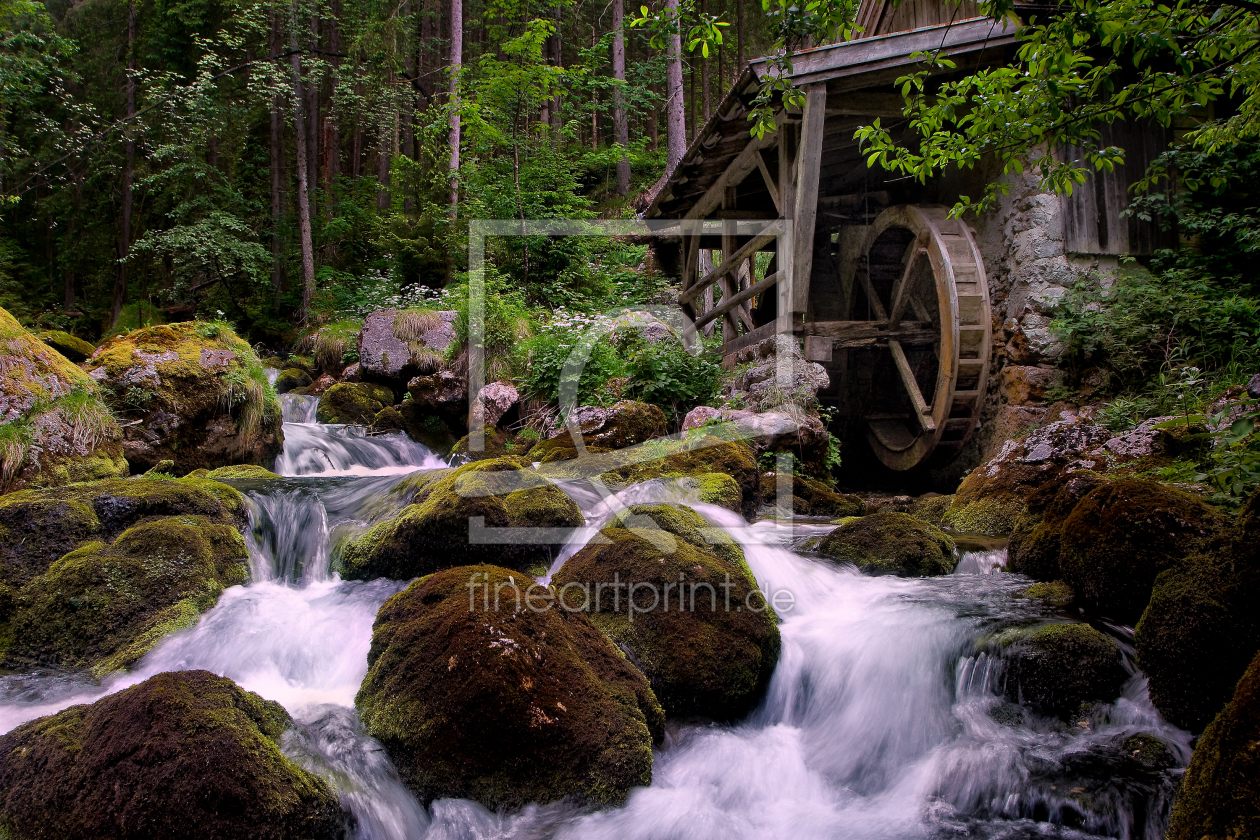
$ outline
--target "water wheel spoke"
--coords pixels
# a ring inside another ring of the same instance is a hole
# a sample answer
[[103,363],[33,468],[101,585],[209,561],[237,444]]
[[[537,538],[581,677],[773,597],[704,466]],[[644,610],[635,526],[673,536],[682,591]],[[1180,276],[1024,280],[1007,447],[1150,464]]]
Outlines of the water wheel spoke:
[[921,392],[912,368],[899,341],[895,339],[889,339],[888,345],[903,385],[910,398],[916,421],[925,433],[936,432],[936,422],[932,415],[931,408],[926,402]]
[[919,258],[927,255],[927,249],[922,247],[917,239],[912,246],[911,252],[905,262],[905,266],[902,274],[893,290],[891,311],[888,315],[890,330],[896,330],[901,321],[906,306],[911,298],[912,276]]
[[872,312],[878,321],[887,321],[887,314],[871,279],[868,265],[859,269],[857,273],[861,276],[863,287],[869,303]]

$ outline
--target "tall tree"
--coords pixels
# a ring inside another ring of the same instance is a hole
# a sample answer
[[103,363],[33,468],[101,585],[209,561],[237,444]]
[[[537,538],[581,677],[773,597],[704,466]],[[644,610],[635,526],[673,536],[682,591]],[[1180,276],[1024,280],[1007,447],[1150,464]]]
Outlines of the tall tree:
[[682,159],[687,149],[682,63],[681,24],[678,0],[665,0],[666,13],[671,23],[667,44],[666,103],[667,129],[667,172],[672,171]]
[[450,150],[449,172],[450,180],[450,216],[453,221],[458,215],[458,177],[460,165],[460,76],[462,64],[463,14],[462,0],[450,0],[450,125],[448,139]]
[[624,0],[613,0],[613,32],[612,64],[614,80],[619,83],[614,89],[614,124],[615,142],[623,149],[616,166],[618,195],[626,196],[630,190],[631,168],[626,149],[629,144],[629,132],[624,85],[626,78],[626,57],[624,25]]
[[303,118],[303,94],[301,53],[298,44],[298,0],[292,0],[292,16],[289,33],[290,41],[293,94],[295,150],[298,190],[297,201],[298,207],[300,248],[303,280],[300,316],[304,323],[308,320],[315,287],[315,279],[308,178],[309,172],[305,124]]
[[131,124],[136,114],[135,47],[136,25],[136,12],[134,0],[129,0],[127,8],[127,69],[126,92],[126,115],[128,123],[125,132],[124,148],[125,154],[122,195],[121,229],[118,249],[119,259],[110,314],[111,327],[117,323],[127,294],[127,258],[129,253],[133,204],[133,191],[135,152],[134,128]]
[[[269,155],[271,236],[273,299],[278,302],[283,292],[283,269],[281,231],[284,213],[282,186],[283,156],[283,98],[277,93],[270,98],[270,151]],[[269,11],[269,55],[274,59],[280,56],[280,27],[274,8]]]

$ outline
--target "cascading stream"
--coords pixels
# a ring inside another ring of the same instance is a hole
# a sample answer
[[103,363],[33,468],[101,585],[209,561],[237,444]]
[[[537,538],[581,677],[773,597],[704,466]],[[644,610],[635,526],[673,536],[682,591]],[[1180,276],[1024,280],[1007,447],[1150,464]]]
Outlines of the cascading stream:
[[[287,398],[286,449],[277,466],[286,479],[238,483],[251,499],[253,583],[229,589],[196,626],[167,638],[130,672],[98,686],[75,674],[0,678],[0,731],[75,703],[89,702],[165,670],[205,667],[286,706],[298,725],[283,741],[286,754],[334,782],[362,840],[474,837],[641,838],[866,838],[1091,836],[1157,840],[1173,784],[1168,776],[1119,777],[1111,760],[1117,743],[1138,731],[1157,735],[1169,744],[1182,766],[1189,758],[1189,736],[1163,723],[1146,697],[1145,680],[1135,675],[1118,701],[1096,707],[1082,726],[1039,718],[1000,697],[1001,661],[979,652],[975,641],[987,633],[1052,615],[1035,601],[1012,597],[1026,580],[993,572],[1001,563],[1001,552],[967,552],[956,575],[920,580],[866,577],[850,567],[796,553],[792,547],[827,527],[762,522],[749,526],[737,513],[697,502],[674,482],[656,480],[607,496],[583,481],[561,483],[582,509],[589,525],[554,559],[552,573],[625,505],[654,501],[685,502],[740,541],[763,593],[791,592],[793,608],[781,610],[782,655],[764,703],[743,723],[722,726],[675,722],[655,761],[652,786],[636,790],[621,808],[595,812],[561,802],[500,816],[468,801],[444,800],[423,808],[405,788],[381,747],[362,731],[352,701],[364,676],[373,620],[382,602],[406,583],[340,581],[329,569],[333,548],[340,535],[386,517],[405,502],[390,492],[401,474],[444,464],[418,443],[309,422],[308,398]],[[1094,806],[1083,810],[1073,790],[1088,785]]]

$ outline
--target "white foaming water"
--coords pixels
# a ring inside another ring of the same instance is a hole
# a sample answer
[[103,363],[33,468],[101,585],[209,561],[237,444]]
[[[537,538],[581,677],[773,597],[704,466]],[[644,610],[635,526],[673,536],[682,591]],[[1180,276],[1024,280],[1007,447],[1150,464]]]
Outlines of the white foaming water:
[[[675,724],[656,757],[651,787],[633,790],[625,806],[594,813],[562,802],[499,816],[474,803],[447,799],[424,809],[404,787],[380,745],[361,730],[352,702],[365,672],[373,620],[380,605],[402,582],[345,583],[329,573],[329,543],[340,528],[365,526],[404,504],[389,478],[313,477],[252,485],[251,559],[256,583],[228,590],[196,626],[167,638],[129,673],[99,686],[71,677],[7,677],[0,681],[0,729],[126,687],[164,670],[206,668],[286,706],[298,725],[284,739],[285,753],[331,781],[354,818],[359,840],[414,840],[418,838],[689,838],[896,838],[1088,836],[1157,840],[1167,813],[1172,776],[1118,774],[1119,742],[1142,731],[1163,738],[1183,766],[1189,756],[1188,735],[1164,724],[1148,701],[1144,680],[1135,675],[1118,701],[1096,707],[1082,726],[1040,718],[1000,697],[1001,662],[979,652],[974,640],[997,629],[1048,617],[1036,601],[1011,597],[1025,579],[1005,574],[964,574],[921,580],[864,577],[849,566],[798,556],[787,547],[822,528],[765,522],[748,527],[737,513],[696,502],[671,481],[629,487],[610,499],[578,481],[563,484],[587,514],[588,533],[567,545],[558,565],[625,505],[655,501],[686,502],[739,540],[763,593],[791,592],[793,608],[780,610],[782,653],[766,697],[749,719],[734,725]],[[1088,789],[1091,808],[1075,793]],[[976,557],[976,571],[992,564]]]
[[968,574],[973,575],[977,574],[988,575],[1005,567],[1007,560],[1007,549],[997,549],[993,550],[973,551],[964,551],[954,571],[956,575]]
[[283,419],[284,448],[276,463],[275,471],[282,476],[360,476],[403,475],[417,470],[448,466],[446,462],[402,432],[392,432],[368,436],[361,426],[321,424],[314,422],[318,398],[307,396],[286,394],[281,396]]

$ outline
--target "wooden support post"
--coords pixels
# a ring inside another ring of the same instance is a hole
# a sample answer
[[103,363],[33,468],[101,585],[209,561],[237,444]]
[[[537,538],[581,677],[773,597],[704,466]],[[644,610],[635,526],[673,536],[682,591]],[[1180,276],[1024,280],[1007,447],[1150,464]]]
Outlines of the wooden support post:
[[[722,252],[724,265],[729,263],[729,257],[737,251],[736,223],[732,221],[723,221]],[[738,289],[738,270],[740,263],[736,261],[731,271],[721,276],[719,282],[722,294],[722,303],[726,304]],[[732,307],[726,307],[724,311],[723,334],[724,343],[732,341],[738,336],[738,323]],[[737,191],[735,186],[727,186],[724,191],[722,210],[735,210],[737,202]]]
[[721,266],[711,272],[702,275],[700,280],[690,285],[679,295],[678,304],[684,305],[696,299],[704,290],[715,282],[722,276],[732,271],[742,261],[755,253],[784,232],[784,226],[778,221],[767,226],[763,232],[754,237],[731,255],[725,255]]
[[779,186],[771,175],[767,166],[763,155],[758,151],[756,162],[761,175],[778,213],[782,218],[784,214],[784,206],[780,194]]
[[729,314],[751,298],[772,287],[782,279],[782,272],[777,272],[745,289],[726,298],[712,310],[699,317],[695,322],[698,329],[724,315],[729,318]]
[[925,433],[935,432],[936,424],[930,408],[927,404],[919,388],[912,369],[901,345],[896,339],[892,339],[887,342],[904,387],[909,395],[914,411],[916,420]]
[[794,320],[805,316],[808,307],[813,255],[813,245],[817,207],[827,92],[825,83],[814,83],[807,89],[799,149],[796,157],[795,176],[796,186],[794,200],[792,258],[793,292],[792,311]]

